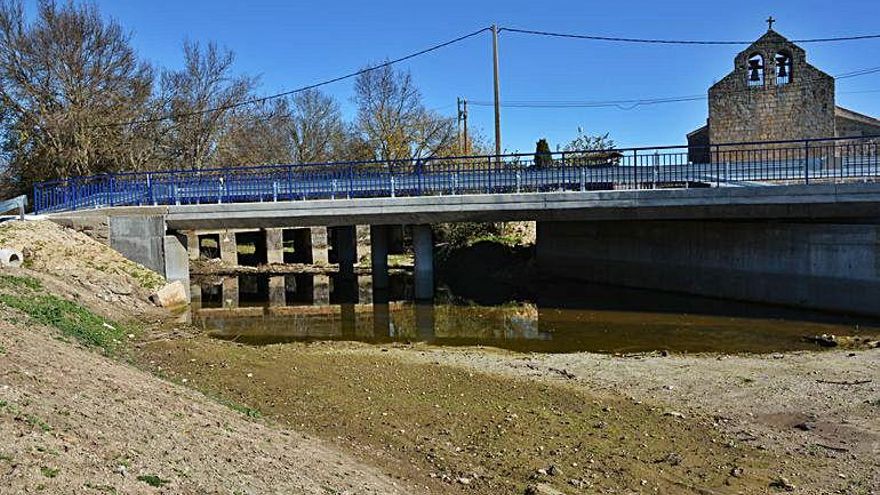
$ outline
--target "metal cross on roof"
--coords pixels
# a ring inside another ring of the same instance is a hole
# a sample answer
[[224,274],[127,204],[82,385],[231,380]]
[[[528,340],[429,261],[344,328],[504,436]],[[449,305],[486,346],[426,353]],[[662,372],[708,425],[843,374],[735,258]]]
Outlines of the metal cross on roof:
[[766,21],[768,24],[768,30],[772,30],[773,26],[773,24],[777,21],[771,15]]

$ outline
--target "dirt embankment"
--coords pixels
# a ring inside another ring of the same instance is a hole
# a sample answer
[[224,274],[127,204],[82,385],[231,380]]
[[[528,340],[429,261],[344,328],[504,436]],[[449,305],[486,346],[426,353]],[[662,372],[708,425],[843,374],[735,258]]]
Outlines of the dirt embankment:
[[0,271],[0,439],[0,493],[33,493],[410,493],[380,472],[348,457],[323,441],[256,420],[254,410],[229,402],[223,403],[125,364],[127,342],[140,339],[146,322],[166,316],[148,304],[146,297],[162,279],[86,237],[44,221],[0,225],[0,244],[24,249],[28,268]]
[[798,494],[873,493],[880,486],[876,419],[880,406],[877,384],[880,355],[879,350],[839,351],[773,356],[608,356],[585,353],[567,355],[521,354],[479,349],[441,349],[425,346],[374,346],[338,343],[288,344],[257,348],[198,337],[149,344],[143,354],[173,379],[255,407],[269,418],[337,442],[409,482],[428,486],[433,493],[523,493],[540,486],[538,493],[768,493],[794,488]]

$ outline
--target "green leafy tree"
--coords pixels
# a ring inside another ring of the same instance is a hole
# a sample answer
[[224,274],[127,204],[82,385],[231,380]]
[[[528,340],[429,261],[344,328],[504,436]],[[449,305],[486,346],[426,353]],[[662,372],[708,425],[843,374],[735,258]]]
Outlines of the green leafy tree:
[[622,154],[618,151],[614,149],[615,144],[613,140],[609,138],[609,133],[601,135],[589,135],[583,132],[582,128],[578,127],[578,135],[563,147],[566,163],[578,165],[591,166],[599,166],[618,165]]

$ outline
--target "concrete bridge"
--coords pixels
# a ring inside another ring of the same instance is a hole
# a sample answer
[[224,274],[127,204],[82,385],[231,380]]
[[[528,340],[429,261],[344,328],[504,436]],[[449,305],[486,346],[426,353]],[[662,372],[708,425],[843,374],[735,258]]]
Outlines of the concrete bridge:
[[218,236],[221,257],[235,263],[235,236],[221,237],[220,232],[240,230],[259,234],[267,263],[283,262],[283,239],[292,231],[299,232],[302,245],[311,251],[309,262],[327,262],[332,250],[341,275],[352,274],[359,259],[370,256],[374,288],[387,288],[389,232],[394,226],[411,225],[415,257],[415,296],[429,299],[434,292],[432,224],[448,222],[536,220],[538,262],[543,273],[597,282],[880,316],[880,182],[747,187],[489,194],[219,204],[118,207],[51,215],[56,221],[74,226],[90,219],[109,224],[110,244],[128,257],[166,274],[171,280],[188,278],[188,259],[198,256],[199,236]]
[[369,259],[375,289],[388,287],[388,252],[401,225],[410,225],[415,255],[415,295],[422,300],[433,297],[433,224],[448,222],[537,221],[537,255],[543,273],[606,283],[880,316],[880,155],[878,139],[869,137],[721,145],[711,145],[708,163],[692,163],[684,146],[526,155],[443,157],[420,160],[288,165],[201,170],[122,173],[51,181],[34,186],[34,208],[69,226],[103,225],[110,244],[126,256],[174,279],[188,279],[188,259],[199,258],[206,238],[211,238],[221,258],[235,265],[239,238],[253,243],[261,263],[283,263],[285,239],[300,263],[335,263],[342,276],[353,277],[356,265]]

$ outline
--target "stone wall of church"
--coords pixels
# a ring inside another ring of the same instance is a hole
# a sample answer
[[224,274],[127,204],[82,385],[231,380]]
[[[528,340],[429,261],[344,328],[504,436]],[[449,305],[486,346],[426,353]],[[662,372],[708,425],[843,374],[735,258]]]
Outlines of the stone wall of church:
[[709,95],[710,139],[712,143],[727,143],[786,140],[831,137],[835,135],[835,124],[834,79],[830,78],[796,78],[790,83],[783,86],[767,85],[763,87],[750,88],[745,85],[731,84],[713,87]]
[[880,136],[880,126],[872,123],[864,122],[839,116],[836,119],[836,133],[837,137],[850,137],[873,136]]
[[[806,63],[804,50],[771,33],[736,57],[734,71],[709,89],[709,120],[710,140],[711,144],[786,140],[829,137],[835,136],[835,86],[833,77]],[[791,56],[793,68],[790,83],[776,85],[776,54],[784,52]],[[756,54],[762,55],[764,63],[764,80],[761,86],[749,86],[748,59]]]

